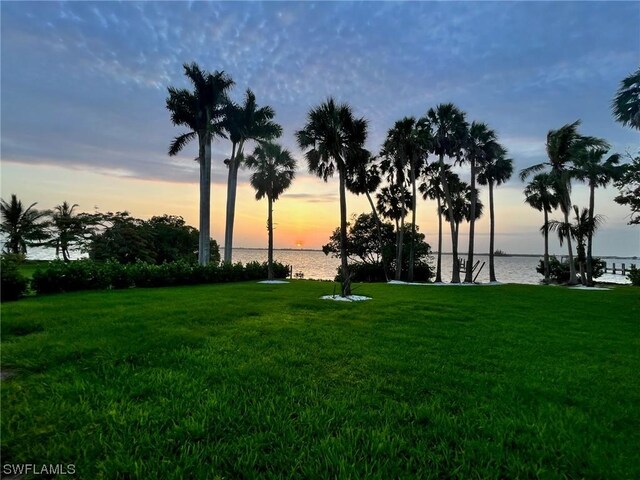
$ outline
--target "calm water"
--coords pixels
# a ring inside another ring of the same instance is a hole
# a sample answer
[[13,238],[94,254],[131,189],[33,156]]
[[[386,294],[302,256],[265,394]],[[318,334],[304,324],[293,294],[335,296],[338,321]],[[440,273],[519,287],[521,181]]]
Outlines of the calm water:
[[[304,279],[313,279],[332,280],[335,276],[340,263],[338,259],[331,256],[327,256],[321,251],[297,250],[274,250],[274,260],[292,266],[294,274],[302,273]],[[538,284],[542,278],[535,270],[541,257],[497,256],[495,260],[496,276],[499,282],[508,283]],[[263,262],[267,260],[267,249],[243,249],[239,248],[234,251],[233,261],[245,263],[252,261]],[[476,255],[474,261],[486,262],[477,278],[477,282],[484,283],[489,281],[489,259],[487,255]],[[55,252],[50,249],[32,248],[29,252],[29,259],[55,259]],[[443,281],[450,282],[452,267],[452,255],[442,255]],[[628,268],[632,263],[640,267],[640,260],[628,258],[605,258],[608,265],[615,263],[617,268],[624,262]],[[623,275],[604,274],[598,280],[603,282],[620,283],[630,283]],[[436,258],[434,254],[432,262],[434,269]],[[71,258],[77,258],[81,255],[74,253]],[[221,249],[222,256],[225,249]]]
[[[274,259],[285,264],[292,265],[294,274],[301,271],[305,278],[322,279],[333,279],[340,264],[339,259],[324,255],[322,251],[311,251],[279,250],[274,252]],[[542,278],[535,270],[541,257],[527,257],[502,256],[494,258],[497,281],[506,283],[538,284]],[[260,261],[266,261],[267,255],[267,250],[238,249],[234,254],[233,260],[244,262],[255,260]],[[475,255],[473,261],[485,262],[485,266],[481,269],[476,281],[482,283],[489,282],[489,255]],[[452,255],[442,255],[442,261],[443,281],[450,281],[452,269]],[[614,283],[629,283],[627,279],[621,275],[604,274],[598,280]],[[624,259],[617,258],[607,260],[608,265],[615,261],[617,268],[624,262],[628,268],[631,264],[640,265],[640,261],[628,258]],[[436,257],[433,256],[432,264],[435,270]]]

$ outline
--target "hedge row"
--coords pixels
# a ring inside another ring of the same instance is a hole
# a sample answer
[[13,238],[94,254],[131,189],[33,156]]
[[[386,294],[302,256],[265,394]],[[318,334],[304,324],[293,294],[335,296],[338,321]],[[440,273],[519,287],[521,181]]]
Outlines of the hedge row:
[[[202,266],[182,261],[157,265],[145,263],[125,264],[114,262],[96,262],[89,260],[79,260],[70,262],[53,261],[46,268],[35,270],[30,285],[38,294],[103,289],[119,289],[135,287],[159,287],[267,279],[267,263],[250,262],[243,266],[241,263]],[[287,278],[290,267],[274,262],[274,277],[279,278]]]

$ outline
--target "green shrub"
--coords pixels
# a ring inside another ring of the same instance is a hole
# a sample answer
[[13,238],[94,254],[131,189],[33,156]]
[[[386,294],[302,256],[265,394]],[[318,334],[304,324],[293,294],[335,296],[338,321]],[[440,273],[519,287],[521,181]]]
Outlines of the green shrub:
[[1,260],[0,271],[1,269],[0,290],[0,300],[4,302],[5,301],[16,300],[22,297],[26,293],[28,286],[28,280],[18,271],[18,264],[19,260],[13,256],[5,256],[3,255]]
[[[569,282],[570,270],[568,261],[562,262],[555,256],[549,256],[549,263],[550,281],[561,284]],[[605,271],[606,262],[594,256],[592,264],[593,278],[599,278]],[[538,273],[544,276],[544,261],[542,258],[536,268]],[[577,259],[574,257],[574,263],[577,273],[579,273],[579,265]],[[578,280],[580,280],[579,275],[578,276]]]
[[640,269],[636,268],[634,265],[632,265],[627,276],[628,278],[631,282],[633,286],[640,286]]
[[[49,263],[43,268],[39,268],[33,273],[32,286],[39,293],[53,293],[96,289],[142,287],[159,287],[266,279],[267,275],[267,263],[250,262],[245,266],[240,263],[203,266],[185,261],[177,261],[158,265],[141,262],[130,264],[122,264],[114,261],[100,262],[89,260],[79,260],[71,262],[54,261]],[[276,278],[286,278],[290,267],[274,261],[274,274]]]
[[[358,263],[349,264],[349,270],[353,282],[383,282],[387,281],[382,264],[380,263]],[[414,265],[414,281],[427,282],[433,277],[433,271],[429,264],[421,262]],[[335,281],[342,282],[341,270],[338,266]],[[393,278],[395,271],[395,266],[390,264],[388,273]],[[405,281],[408,279],[408,272],[404,269],[401,274],[401,279]]]

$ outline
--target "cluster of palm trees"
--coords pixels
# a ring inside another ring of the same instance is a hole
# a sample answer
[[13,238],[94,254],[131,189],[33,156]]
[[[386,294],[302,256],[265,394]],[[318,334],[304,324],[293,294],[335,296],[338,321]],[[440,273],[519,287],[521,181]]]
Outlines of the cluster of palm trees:
[[[568,253],[570,275],[569,284],[576,285],[578,281],[572,246],[572,238],[578,242],[578,260],[582,284],[593,287],[593,267],[592,246],[594,233],[602,221],[602,217],[595,214],[595,190],[599,187],[604,187],[621,176],[622,170],[618,164],[621,157],[617,154],[609,154],[610,145],[603,139],[581,135],[578,130],[580,120],[548,132],[546,146],[548,161],[525,168],[520,173],[520,178],[524,180],[531,175],[537,173],[525,188],[525,202],[534,208],[544,213],[544,223],[542,229],[545,247],[544,256],[544,282],[549,283],[549,267],[548,236],[550,231],[557,231],[561,244],[566,241]],[[589,188],[589,208],[581,210],[571,202],[572,179],[585,182]],[[550,221],[547,215],[558,207],[565,221]],[[573,210],[575,214],[576,224],[570,224],[569,216]]]
[[[491,218],[490,278],[495,282],[495,271],[493,263],[493,243],[494,221],[493,188],[503,183],[512,175],[513,167],[505,148],[498,143],[496,133],[485,124],[476,122],[469,125],[463,112],[453,104],[442,104],[428,110],[423,118],[404,117],[389,130],[379,155],[375,156],[365,148],[367,133],[367,120],[354,117],[350,105],[337,103],[331,98],[309,111],[306,124],[297,134],[298,145],[305,153],[309,170],[326,181],[337,171],[339,179],[340,211],[342,294],[350,295],[350,282],[345,245],[347,224],[346,191],[366,195],[379,229],[381,216],[395,221],[397,235],[396,259],[402,258],[404,221],[411,210],[412,239],[415,235],[418,192],[425,198],[435,198],[438,203],[438,214],[450,222],[454,265],[451,282],[460,284],[460,269],[458,259],[458,226],[464,219],[471,224],[467,264],[473,265],[474,245],[474,222],[481,214],[483,207],[478,198],[476,182],[489,186]],[[451,165],[470,165],[471,186],[464,182],[451,169]],[[440,220],[436,281],[441,281],[442,224]],[[414,246],[411,242],[407,280],[413,281]],[[401,279],[401,262],[396,262],[395,279]],[[464,282],[472,282],[472,271],[468,268]],[[375,206],[372,197],[375,192],[377,201]]]
[[[235,82],[222,71],[205,72],[195,63],[184,65],[184,72],[193,87],[193,91],[169,86],[166,107],[170,111],[173,124],[189,128],[187,132],[175,137],[169,148],[169,155],[176,155],[192,140],[198,140],[198,162],[200,166],[200,193],[198,262],[204,266],[210,261],[210,225],[211,145],[214,138],[227,138],[231,143],[230,157],[225,160],[228,170],[224,257],[226,263],[232,263],[233,245],[233,234],[238,174],[239,169],[243,164],[256,171],[250,181],[257,191],[256,198],[268,198],[269,265],[270,279],[272,275],[271,263],[273,239],[272,204],[291,183],[295,170],[295,164],[289,151],[272,142],[282,135],[282,127],[273,121],[276,112],[269,106],[259,107],[253,92],[248,89],[241,105],[232,101],[229,94]],[[245,159],[244,148],[251,141],[258,143],[252,155]]]
[[39,210],[35,208],[38,203],[34,203],[26,207],[13,193],[9,201],[0,200],[0,215],[2,219],[0,226],[0,231],[6,238],[4,249],[5,253],[16,255],[26,255],[28,246],[43,246],[55,248],[56,256],[61,255],[65,263],[70,260],[70,248],[76,245],[84,238],[86,231],[83,215],[77,215],[75,211],[77,204],[72,205],[65,201],[51,210]]
[[[397,236],[396,259],[402,258],[405,217],[411,212],[411,230],[415,239],[418,192],[425,199],[435,199],[438,206],[439,227],[436,281],[441,281],[442,217],[450,224],[453,264],[451,283],[461,283],[458,236],[460,222],[470,222],[465,282],[473,282],[475,222],[484,212],[476,184],[488,186],[490,222],[489,271],[491,281],[496,281],[494,260],[495,238],[494,188],[507,181],[513,173],[513,162],[498,140],[496,132],[481,122],[468,123],[465,113],[451,102],[429,109],[422,118],[406,117],[396,122],[389,131],[377,157],[365,148],[368,130],[367,119],[355,117],[351,107],[330,98],[309,111],[304,127],[295,133],[298,145],[304,153],[309,171],[326,181],[336,173],[339,180],[342,295],[351,293],[346,251],[347,235],[346,191],[366,195],[379,230],[382,216],[395,221]],[[231,155],[225,162],[228,172],[224,262],[232,262],[233,233],[238,171],[243,164],[254,170],[251,180],[257,199],[268,198],[269,261],[272,257],[273,235],[272,205],[290,185],[294,177],[296,165],[291,153],[273,142],[282,134],[282,127],[273,121],[275,114],[271,107],[258,107],[254,93],[248,89],[241,105],[234,103],[228,96],[234,82],[226,73],[218,71],[208,73],[194,63],[183,66],[194,91],[170,87],[166,104],[174,124],[187,127],[189,131],[176,137],[171,144],[168,154],[175,155],[191,140],[198,139],[200,172],[200,223],[199,262],[205,265],[209,261],[210,214],[211,144],[214,138],[228,138],[231,143]],[[542,230],[545,238],[545,278],[548,282],[548,234],[550,229],[559,231],[562,240],[567,242],[571,269],[570,283],[577,283],[572,250],[572,232],[568,217],[572,208],[570,196],[572,179],[584,180],[590,187],[590,203],[584,222],[586,283],[592,284],[592,236],[598,222],[594,212],[594,190],[616,178],[618,155],[611,155],[605,161],[609,146],[604,140],[580,135],[577,122],[549,132],[546,145],[549,160],[523,170],[520,175],[523,180],[531,174],[537,173],[525,189],[526,201],[533,207],[544,212],[545,220]],[[548,214],[559,207],[564,216],[564,223],[549,222]],[[468,167],[469,183],[463,182],[451,167]],[[414,245],[411,241],[407,279],[413,281]],[[249,141],[257,144],[253,154],[245,157],[244,148]],[[635,125],[638,109],[626,112],[630,124]],[[402,262],[396,262],[395,279],[401,278]],[[626,108],[626,98],[616,98],[617,105]]]

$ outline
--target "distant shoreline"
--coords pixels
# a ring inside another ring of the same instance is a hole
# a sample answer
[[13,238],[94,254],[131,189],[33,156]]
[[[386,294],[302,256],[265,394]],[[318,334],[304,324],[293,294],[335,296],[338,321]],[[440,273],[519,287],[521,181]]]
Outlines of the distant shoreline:
[[[526,257],[528,258],[543,257],[543,254],[530,254],[508,253],[504,255],[493,255],[496,257]],[[594,255],[599,258],[614,259],[631,259],[640,261],[640,257],[636,256],[606,255]],[[322,249],[300,248],[274,248],[274,251],[295,251],[318,252],[322,252]],[[245,250],[258,251],[267,250],[267,248],[257,247],[234,247],[234,250]],[[475,252],[474,255],[490,256],[488,252]],[[558,254],[550,253],[549,256],[566,256],[566,254]],[[452,255],[452,252],[442,252],[442,255]],[[461,259],[466,257],[466,252],[460,255]],[[431,254],[436,254],[439,252],[435,251]],[[221,250],[225,248],[222,246]]]

